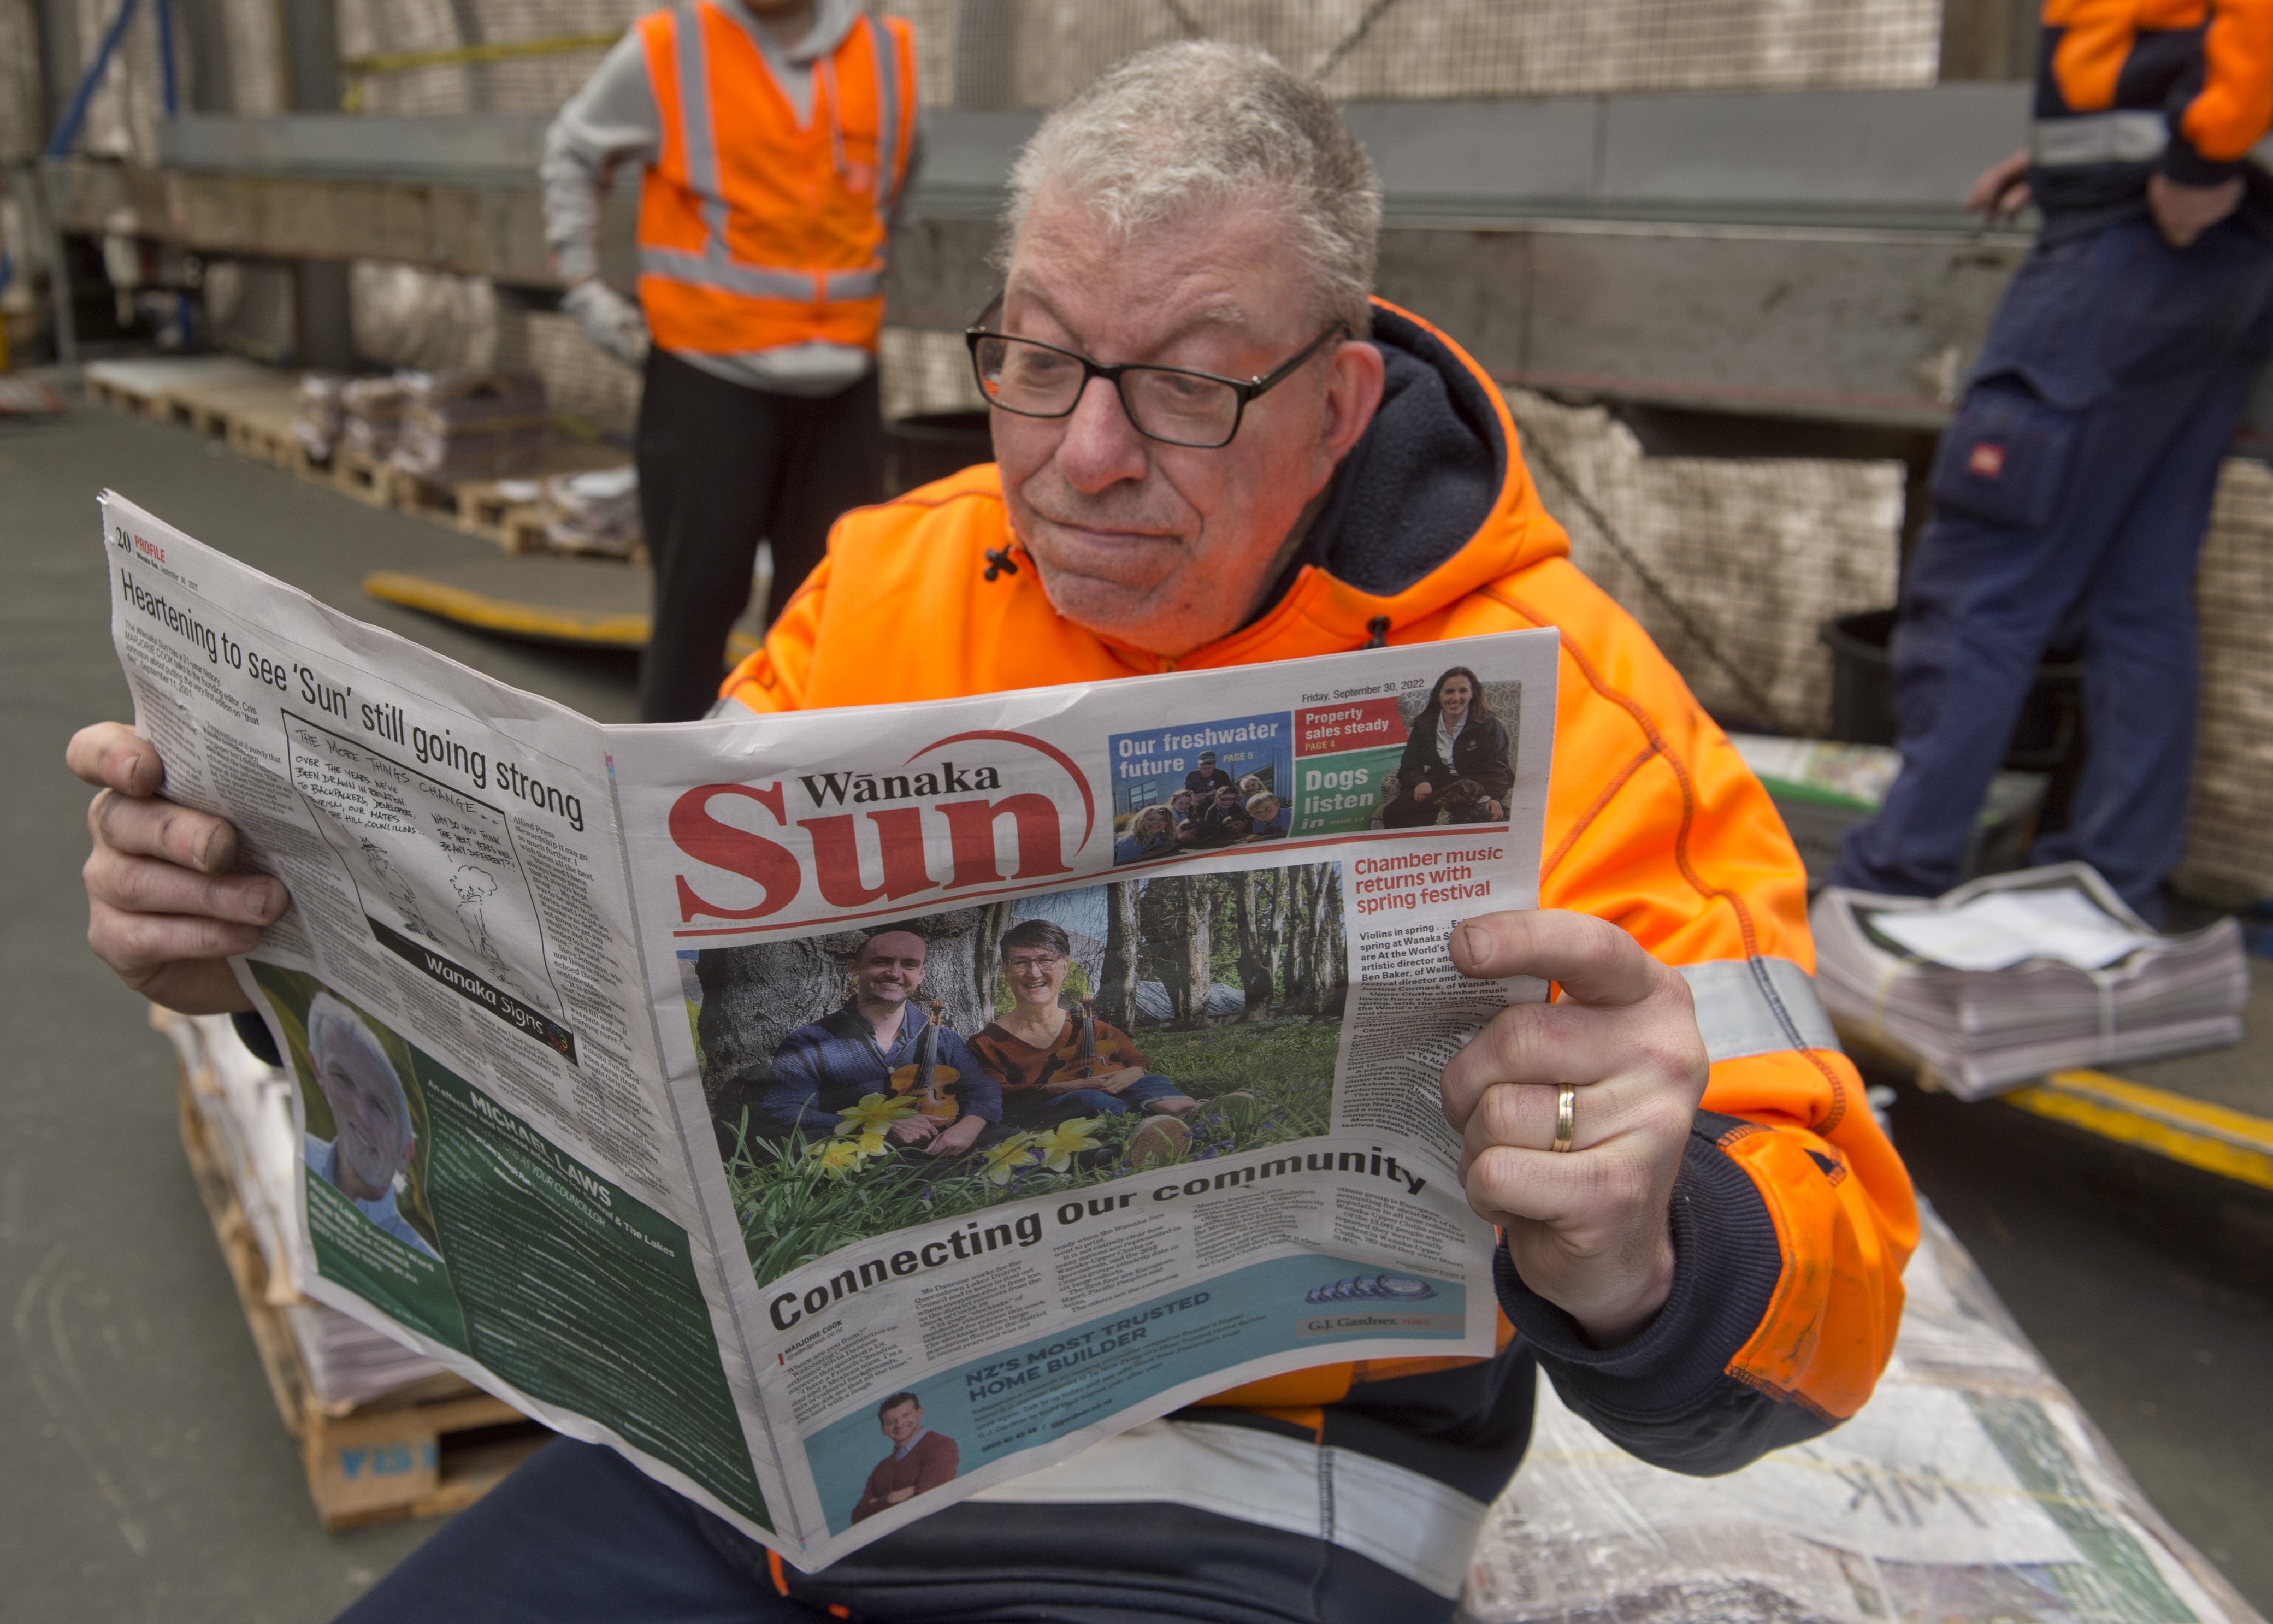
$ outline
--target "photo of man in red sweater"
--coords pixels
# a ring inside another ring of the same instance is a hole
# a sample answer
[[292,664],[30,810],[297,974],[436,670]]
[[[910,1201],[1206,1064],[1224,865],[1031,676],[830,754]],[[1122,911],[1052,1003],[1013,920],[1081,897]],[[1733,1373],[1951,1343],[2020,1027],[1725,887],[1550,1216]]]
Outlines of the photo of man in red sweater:
[[913,1392],[899,1392],[887,1398],[878,1408],[880,1429],[893,1446],[892,1451],[872,1470],[861,1496],[851,1514],[855,1523],[952,1481],[959,1467],[959,1449],[951,1438],[924,1427],[922,1403]]

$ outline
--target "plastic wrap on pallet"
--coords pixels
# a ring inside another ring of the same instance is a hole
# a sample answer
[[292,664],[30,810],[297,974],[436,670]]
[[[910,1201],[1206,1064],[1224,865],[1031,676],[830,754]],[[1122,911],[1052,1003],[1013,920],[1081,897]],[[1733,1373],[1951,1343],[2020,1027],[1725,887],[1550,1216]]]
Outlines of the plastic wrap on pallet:
[[1920,1247],[1905,1273],[1908,1300],[1894,1358],[1868,1405],[1838,1429],[1724,1477],[1703,1480],[1658,1470],[1625,1453],[1564,1407],[1543,1381],[1533,1442],[1519,1475],[1494,1509],[1465,1595],[1462,1624],[1562,1624],[1612,1620],[1635,1624],[1711,1620],[1719,1624],[1981,1624],[2023,1619],[2048,1624],[2192,1620],[2202,1624],[2251,1624],[2258,1617],[2208,1562],[2161,1520],[2084,1413],[2014,1324],[1961,1244],[1929,1209]]

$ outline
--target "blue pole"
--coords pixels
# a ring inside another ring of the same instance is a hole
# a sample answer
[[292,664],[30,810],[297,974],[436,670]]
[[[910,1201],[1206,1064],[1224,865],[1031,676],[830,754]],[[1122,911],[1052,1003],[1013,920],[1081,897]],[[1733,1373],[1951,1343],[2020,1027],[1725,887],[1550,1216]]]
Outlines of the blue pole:
[[158,47],[161,73],[163,111],[169,120],[178,115],[178,87],[175,56],[170,0],[155,0],[158,33]]
[[107,31],[94,57],[82,74],[63,116],[44,150],[44,156],[56,158],[66,156],[76,139],[95,88],[116,52],[137,4],[137,0],[121,0],[119,11]]

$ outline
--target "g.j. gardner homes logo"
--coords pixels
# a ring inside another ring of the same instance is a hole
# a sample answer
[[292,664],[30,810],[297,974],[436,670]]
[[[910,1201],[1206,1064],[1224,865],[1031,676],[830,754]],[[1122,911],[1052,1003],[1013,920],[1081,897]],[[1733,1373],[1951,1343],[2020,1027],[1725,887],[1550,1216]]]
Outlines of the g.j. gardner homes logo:
[[668,818],[671,840],[696,865],[676,877],[680,922],[756,920],[778,914],[803,899],[802,915],[819,903],[839,912],[900,903],[923,894],[1009,886],[1068,873],[1097,830],[1095,798],[1087,777],[1065,752],[1041,738],[1016,731],[975,730],[941,737],[886,769],[848,768],[795,775],[769,782],[701,785],[679,796]]

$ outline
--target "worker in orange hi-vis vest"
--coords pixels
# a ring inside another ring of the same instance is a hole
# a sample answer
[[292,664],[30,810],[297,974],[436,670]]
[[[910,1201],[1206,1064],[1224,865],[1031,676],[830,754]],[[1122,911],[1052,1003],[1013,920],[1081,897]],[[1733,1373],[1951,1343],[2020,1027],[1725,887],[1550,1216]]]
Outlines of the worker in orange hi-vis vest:
[[[641,515],[655,574],[654,629],[640,675],[643,721],[699,717],[714,701],[729,629],[744,605],[760,541],[772,546],[776,602],[784,601],[822,556],[828,528],[841,513],[881,497],[883,445],[876,363],[891,220],[919,160],[914,52],[907,23],[864,15],[855,0],[698,0],[641,17],[554,121],[542,168],[547,236],[569,311],[598,347],[645,371],[636,444]],[[614,168],[641,163],[638,305],[599,279],[601,206]]]
[[[1538,911],[1467,917],[1444,940],[1446,977],[1527,974],[1559,984],[1556,1002],[1504,1007],[1444,1067],[1432,1104],[1462,1139],[1465,1197],[1503,1231],[1492,1260],[1501,1337],[1490,1357],[1317,1360],[1115,1433],[1059,1464],[936,1504],[986,1466],[979,1441],[891,1395],[877,1418],[893,1448],[859,1514],[874,1541],[809,1573],[598,1445],[552,1442],[361,1598],[342,1624],[500,1619],[994,1623],[1448,1624],[1488,1523],[1531,1437],[1539,1373],[1615,1447],[1677,1471],[1717,1474],[1834,1427],[1865,1403],[1893,1347],[1918,1217],[1909,1182],[1815,994],[1803,866],[1765,790],[1639,625],[1571,563],[1494,382],[1446,333],[1369,294],[1381,206],[1371,164],[1322,89],[1257,50],[1187,41],[1136,54],[1049,116],[1013,170],[1005,289],[967,334],[998,460],[843,518],[819,566],[726,685],[722,717],[756,717],[1206,669],[1234,696],[1247,664],[1545,626],[1560,636]],[[274,879],[226,872],[236,847],[224,825],[157,799],[156,748],[114,722],[72,740],[72,768],[106,790],[92,813],[90,941],[133,987],[200,1011],[246,1006],[220,955],[245,950],[284,902]],[[865,1381],[900,1388],[890,1347],[844,1340]],[[1440,766],[1485,719],[1471,697],[1444,726]]]

